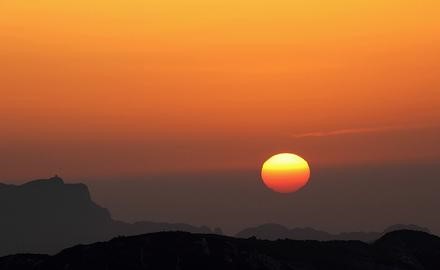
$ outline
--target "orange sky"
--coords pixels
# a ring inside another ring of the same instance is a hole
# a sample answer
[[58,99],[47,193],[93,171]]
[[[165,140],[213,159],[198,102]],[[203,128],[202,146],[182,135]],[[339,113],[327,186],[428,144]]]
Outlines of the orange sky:
[[295,152],[306,158],[312,165],[327,166],[389,162],[438,160],[440,153],[438,144],[440,109],[440,2],[436,0],[407,1],[403,0],[314,1],[310,0],[233,1],[171,0],[160,1],[84,0],[71,1],[47,0],[35,1],[13,0],[0,3],[0,179],[18,179],[57,173],[69,176],[140,174],[165,171],[246,169],[258,167],[268,157],[277,152]]

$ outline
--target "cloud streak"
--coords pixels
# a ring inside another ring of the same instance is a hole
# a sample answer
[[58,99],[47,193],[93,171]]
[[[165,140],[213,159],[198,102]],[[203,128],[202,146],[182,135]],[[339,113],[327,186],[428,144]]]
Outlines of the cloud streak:
[[418,129],[423,128],[432,127],[434,126],[383,126],[381,127],[372,127],[362,128],[344,129],[329,131],[322,131],[305,133],[297,134],[293,135],[293,138],[302,138],[323,137],[333,136],[346,135],[355,134],[376,133],[380,133],[393,131],[404,130]]

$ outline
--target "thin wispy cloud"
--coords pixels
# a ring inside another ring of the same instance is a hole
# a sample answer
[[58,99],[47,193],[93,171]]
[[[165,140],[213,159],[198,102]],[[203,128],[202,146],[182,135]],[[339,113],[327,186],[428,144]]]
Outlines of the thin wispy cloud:
[[319,137],[335,136],[342,135],[356,134],[375,133],[379,133],[403,130],[419,129],[422,128],[435,127],[426,125],[424,126],[390,126],[374,127],[358,128],[348,129],[344,129],[329,131],[322,131],[303,133],[293,135],[294,138],[298,138]]

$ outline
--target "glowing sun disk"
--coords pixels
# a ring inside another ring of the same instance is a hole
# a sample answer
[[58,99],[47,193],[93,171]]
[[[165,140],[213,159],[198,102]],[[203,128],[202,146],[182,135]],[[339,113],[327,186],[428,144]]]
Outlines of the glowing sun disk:
[[266,186],[274,191],[282,193],[288,193],[297,191],[307,184],[310,176],[310,169],[308,163],[304,159],[297,155],[288,153],[284,153],[271,156],[263,165],[261,174],[263,181]]

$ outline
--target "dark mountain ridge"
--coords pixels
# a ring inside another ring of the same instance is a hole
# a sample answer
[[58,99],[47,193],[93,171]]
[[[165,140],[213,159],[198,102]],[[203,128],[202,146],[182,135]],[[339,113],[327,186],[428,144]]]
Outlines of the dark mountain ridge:
[[66,249],[54,256],[40,255],[14,255],[0,258],[0,270],[53,270],[57,269],[82,270],[92,269],[97,270],[137,269],[164,270],[172,269],[189,270],[206,269],[219,270],[250,270],[265,269],[269,270],[320,269],[341,269],[364,270],[370,269],[383,270],[440,270],[440,238],[424,232],[404,230],[388,233],[373,243],[369,244],[359,241],[313,241],[281,240],[271,241],[267,240],[245,239],[209,234],[194,234],[182,232],[165,232],[126,237],[117,237],[110,241],[97,243],[89,245],[80,245]]

